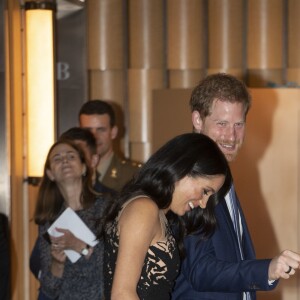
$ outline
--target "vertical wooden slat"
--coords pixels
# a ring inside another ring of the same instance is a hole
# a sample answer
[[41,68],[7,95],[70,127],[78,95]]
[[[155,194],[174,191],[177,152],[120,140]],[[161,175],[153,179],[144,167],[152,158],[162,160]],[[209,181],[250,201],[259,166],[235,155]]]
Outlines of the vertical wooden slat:
[[[36,241],[38,234],[38,227],[39,226],[34,223],[33,219],[36,203],[38,191],[38,186],[33,186],[29,185],[28,188],[28,202],[29,210],[28,208],[29,220],[29,252],[30,254],[32,250]],[[38,289],[40,285],[38,281],[31,272],[29,272],[30,276],[30,299],[37,299]],[[28,267],[29,265],[29,260],[28,262]]]
[[130,121],[131,119],[130,128],[130,145],[133,159],[140,161],[145,161],[149,157],[151,149],[152,135],[151,129],[152,127],[152,94],[154,89],[160,89],[164,88],[164,70],[160,69],[129,69],[129,100]]
[[142,68],[163,68],[165,63],[164,56],[164,5],[162,0],[129,0],[129,50],[129,68],[137,69]]
[[299,19],[300,11],[300,1],[296,0],[288,0],[288,32],[287,39],[288,37],[287,46],[288,50],[287,69],[287,84],[290,86],[300,86],[300,56],[299,52],[300,46],[300,17]]
[[199,82],[199,81],[205,77],[206,73],[206,68],[201,68],[203,69],[188,69],[178,70],[180,69],[174,70],[169,70],[168,74],[169,80],[169,87],[172,88],[188,88],[196,86]]
[[129,106],[130,124],[129,128],[130,134],[130,150],[132,158],[139,161],[145,161],[150,155],[151,150],[152,94],[153,89],[158,88],[163,88],[165,85],[165,56],[164,51],[165,47],[164,42],[164,0],[129,0],[129,50],[128,91]]
[[249,0],[247,8],[248,15],[247,38],[247,56],[248,78],[248,84],[255,87],[281,85],[283,82],[283,20],[283,0]]
[[124,21],[124,0],[87,0],[87,23],[88,45],[88,69],[98,69],[102,70],[109,69],[122,69],[124,66],[126,56],[126,52],[124,46],[124,39],[126,36],[126,29]]
[[174,88],[190,87],[195,85],[198,81],[204,77],[206,65],[207,43],[206,44],[207,30],[204,0],[167,0],[167,67],[169,71],[169,87]]
[[209,53],[208,74],[219,72],[224,72],[229,73],[240,78],[244,77],[244,69],[243,71],[245,57],[244,56],[244,36],[246,28],[245,29],[244,12],[244,2],[240,0],[227,0],[223,1],[215,0],[209,0],[208,5],[209,18],[208,25],[208,37]]

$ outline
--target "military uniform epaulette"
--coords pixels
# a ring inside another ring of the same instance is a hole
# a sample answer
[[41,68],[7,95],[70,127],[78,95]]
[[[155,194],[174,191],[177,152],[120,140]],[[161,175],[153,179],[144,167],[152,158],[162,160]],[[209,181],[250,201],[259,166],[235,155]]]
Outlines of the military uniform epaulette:
[[131,164],[131,166],[139,168],[142,167],[142,163],[141,163],[127,159],[123,159],[121,162],[121,164]]
[[139,169],[142,165],[141,163],[127,159],[121,158],[116,155],[114,155],[109,166],[105,175],[102,181],[105,185],[116,191],[120,191],[124,185],[128,182]]

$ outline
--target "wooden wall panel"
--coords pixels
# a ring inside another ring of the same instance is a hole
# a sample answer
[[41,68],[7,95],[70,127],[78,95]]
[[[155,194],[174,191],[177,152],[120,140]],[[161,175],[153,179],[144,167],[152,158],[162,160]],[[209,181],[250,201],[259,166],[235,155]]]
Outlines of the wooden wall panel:
[[125,41],[126,34],[125,11],[124,0],[90,0],[86,2],[87,4],[87,23],[88,45],[88,69],[98,69],[102,70],[109,69],[122,69],[126,60]]
[[[167,0],[167,67],[170,71],[170,76],[169,87],[176,88],[193,86],[195,81],[195,72],[201,75],[204,73],[207,65],[206,56],[207,58],[207,27],[204,0],[191,0],[187,1],[183,0]],[[193,72],[189,73],[192,69]],[[200,77],[197,81],[201,79]]]
[[227,0],[225,1],[213,0],[208,1],[208,44],[209,48],[208,61],[208,73],[224,72],[231,73],[233,76],[238,74],[239,79],[243,77],[244,59],[244,46],[245,26],[246,24],[244,18],[245,14],[243,1],[237,0]]
[[169,80],[169,88],[188,88],[196,85],[201,80],[205,77],[206,73],[206,71],[203,67],[203,69],[190,69],[178,70],[180,69],[174,70],[169,70],[168,74]]
[[300,11],[300,1],[296,0],[289,0],[288,3],[288,16],[287,14],[288,22],[287,48],[288,49],[287,68],[287,82],[291,85],[300,85],[300,57],[299,53],[300,45],[300,17],[299,19]]
[[[299,238],[300,230],[298,222],[299,216],[299,193],[298,188],[300,177],[299,169],[300,155],[299,141],[295,137],[299,136],[299,117],[300,107],[299,102],[300,92],[296,89],[252,89],[252,94],[254,101],[248,117],[245,143],[237,160],[232,167],[237,186],[237,191],[241,198],[244,209],[246,213],[258,258],[273,257],[285,249],[292,249],[299,252]],[[296,287],[299,274],[286,281],[282,280],[278,289],[273,293],[259,293],[261,299],[273,300],[278,299],[296,300],[299,292]]]
[[155,0],[151,1],[145,0],[129,0],[129,57],[128,82],[128,90],[129,114],[130,118],[129,127],[130,152],[133,159],[139,161],[145,161],[149,156],[151,148],[152,96],[152,91],[156,88],[161,88],[165,86],[165,33],[164,26],[165,6],[163,0]]
[[254,87],[265,86],[265,87],[273,83],[276,84],[283,84],[283,45],[284,47],[283,38],[283,18],[284,14],[283,5],[283,0],[249,0],[247,6],[247,18],[248,22],[247,29],[247,57],[248,79],[249,85]]
[[[152,94],[154,89],[160,89],[164,87],[164,72],[160,69],[130,69],[128,74],[129,76],[128,86],[129,90],[129,104],[130,126],[130,140],[131,148],[134,148],[136,143],[140,146],[142,142],[146,144],[152,142],[152,104]],[[132,157],[136,160],[143,161],[149,157],[149,152],[145,153],[140,153],[140,157]],[[146,150],[152,147],[146,146]],[[136,150],[135,153],[137,155]]]
[[164,42],[165,38],[164,33],[164,0],[130,0],[129,3],[129,68],[137,69],[140,68],[163,68],[165,64],[165,49]]
[[[29,185],[28,188],[28,206],[29,228],[29,252],[30,254],[32,250],[36,241],[38,234],[38,227],[39,226],[34,223],[33,219],[36,203],[38,191],[38,186],[33,186]],[[30,282],[30,299],[37,299],[38,291],[40,285],[39,282],[30,271],[29,268],[29,260],[28,263],[28,271]]]
[[99,70],[89,71],[89,99],[100,99],[112,101],[118,103],[123,107],[125,99],[126,88],[125,83],[126,76],[124,70],[120,69],[118,70],[114,69],[105,70],[103,71]]

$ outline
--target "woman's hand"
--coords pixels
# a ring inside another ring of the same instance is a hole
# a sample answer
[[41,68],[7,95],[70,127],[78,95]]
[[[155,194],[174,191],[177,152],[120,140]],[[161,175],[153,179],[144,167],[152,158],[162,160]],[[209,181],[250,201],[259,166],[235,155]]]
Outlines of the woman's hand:
[[[81,250],[86,247],[86,243],[74,236],[73,234],[70,230],[59,228],[55,228],[56,231],[62,233],[62,235],[58,237],[56,237],[50,236],[51,242],[54,249],[61,251],[70,249],[75,251],[81,254]],[[89,250],[90,254],[86,256],[88,257],[90,256],[92,252],[92,248],[90,248]]]
[[64,264],[66,260],[66,255],[63,250],[57,250],[53,243],[51,246],[51,254],[52,258],[51,269],[52,274],[57,277],[62,277],[62,276],[64,269]]

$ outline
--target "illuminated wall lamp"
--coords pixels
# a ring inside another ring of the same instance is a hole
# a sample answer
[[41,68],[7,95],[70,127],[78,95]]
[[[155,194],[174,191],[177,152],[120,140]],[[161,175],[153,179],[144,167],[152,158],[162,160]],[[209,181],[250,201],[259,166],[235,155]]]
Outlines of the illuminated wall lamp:
[[40,2],[30,1],[25,3],[25,23],[26,65],[26,90],[27,114],[28,176],[28,183],[36,185],[43,174],[44,165],[49,148],[54,143],[55,137],[55,103],[54,58],[54,32],[53,28],[54,20],[55,3],[51,2]]

